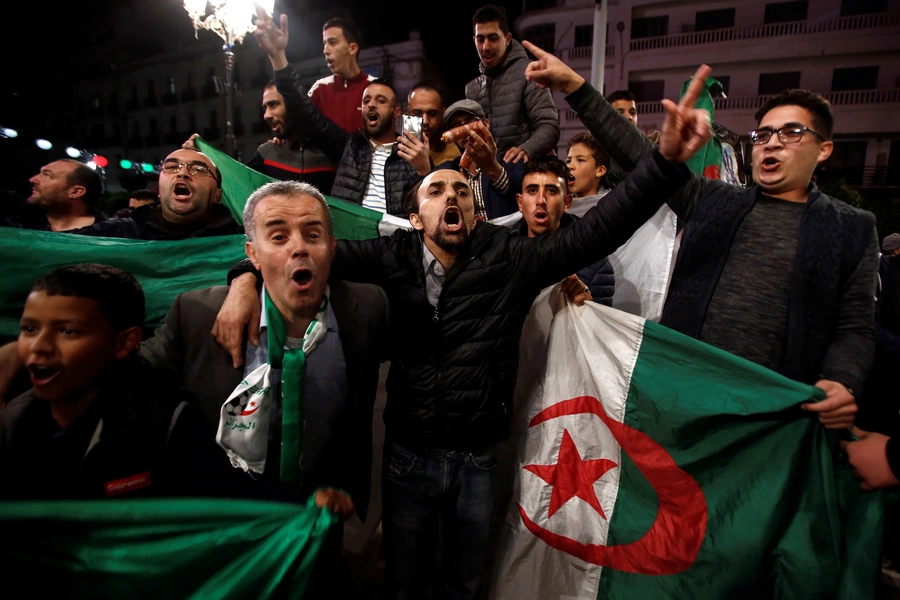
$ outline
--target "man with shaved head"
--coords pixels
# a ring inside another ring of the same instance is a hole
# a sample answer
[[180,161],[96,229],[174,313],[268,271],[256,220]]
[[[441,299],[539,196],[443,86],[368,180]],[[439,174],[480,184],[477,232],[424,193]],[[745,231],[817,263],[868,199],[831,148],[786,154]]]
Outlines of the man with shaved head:
[[[378,284],[386,291],[391,307],[388,390],[383,477],[383,520],[388,598],[424,598],[429,559],[442,521],[445,588],[441,595],[450,598],[475,598],[487,553],[487,533],[492,509],[498,444],[508,436],[518,363],[519,337],[532,304],[542,289],[603,258],[624,243],[690,175],[682,163],[710,138],[708,116],[692,110],[691,95],[687,93],[677,116],[669,114],[662,146],[577,223],[534,238],[519,236],[513,229],[476,221],[474,195],[466,176],[453,170],[438,170],[426,176],[407,196],[407,212],[413,229],[366,241],[337,241],[332,273],[346,280]],[[241,307],[258,303],[254,276],[244,273],[235,282],[217,322],[220,330],[239,331],[249,320]],[[561,168],[557,187],[565,189],[567,172]],[[241,352],[239,341],[231,343],[231,353]]]
[[229,210],[221,204],[221,175],[210,157],[195,149],[183,148],[170,153],[162,163],[159,178],[159,203],[139,207],[132,212],[130,218],[108,220],[73,232],[78,234],[105,237],[153,240],[177,240],[190,238],[237,234],[242,232],[240,226],[234,221]]

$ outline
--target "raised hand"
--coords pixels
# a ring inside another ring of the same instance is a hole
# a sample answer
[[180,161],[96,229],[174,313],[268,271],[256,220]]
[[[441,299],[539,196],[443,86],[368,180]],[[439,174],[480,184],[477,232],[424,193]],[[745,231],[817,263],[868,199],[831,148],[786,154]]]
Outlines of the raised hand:
[[712,136],[709,113],[703,109],[693,109],[697,99],[704,88],[705,79],[712,70],[708,65],[702,65],[696,72],[688,89],[678,104],[666,99],[662,101],[666,114],[661,133],[659,148],[662,155],[671,162],[683,163],[696,153]]
[[273,20],[258,3],[256,9],[256,28],[253,33],[262,49],[267,53],[276,71],[287,66],[285,52],[288,42],[288,18],[286,14],[280,15],[280,26],[277,26]]
[[419,140],[418,138],[407,131],[403,131],[401,136],[398,137],[398,155],[409,163],[416,171],[419,176],[423,177],[427,175],[431,172],[431,166],[428,137],[423,134],[423,140]]
[[538,87],[547,88],[564,93],[568,95],[580,88],[585,82],[584,78],[579,75],[555,56],[541,49],[526,40],[521,44],[538,59],[527,66],[525,74],[528,81],[534,81]]

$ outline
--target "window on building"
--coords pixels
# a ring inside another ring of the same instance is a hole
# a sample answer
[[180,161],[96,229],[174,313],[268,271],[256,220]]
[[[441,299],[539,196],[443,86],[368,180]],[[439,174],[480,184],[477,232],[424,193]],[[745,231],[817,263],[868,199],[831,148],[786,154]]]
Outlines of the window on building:
[[557,7],[557,0],[524,0],[524,11],[535,10],[540,10]]
[[542,49],[550,53],[554,52],[555,40],[555,23],[549,23],[531,27],[523,32],[522,37]]
[[877,88],[878,66],[868,66],[866,67],[840,68],[834,69],[831,90],[832,91],[868,90]]
[[758,95],[766,95],[777,94],[787,89],[794,89],[800,87],[800,81],[801,71],[795,71],[793,72],[765,73],[759,75]]
[[169,93],[173,95],[176,93],[176,88],[175,79],[174,77],[170,77],[168,81],[170,82],[168,83],[169,89]]
[[888,7],[888,0],[842,0],[840,15],[845,16],[874,13],[886,12]]
[[632,19],[631,39],[636,39],[668,35],[669,18],[667,14],[663,16]]
[[803,0],[799,1],[783,2],[766,4],[765,9],[764,23],[768,24],[798,21],[803,21],[807,19],[808,9],[808,0]]
[[99,95],[94,95],[91,99],[91,108],[95,110],[99,110],[101,107],[101,100]]
[[577,47],[593,46],[593,25],[581,25],[575,27],[575,39],[574,46]]
[[637,102],[646,102],[659,101],[665,98],[665,84],[664,80],[650,80],[652,81],[629,82],[628,88],[635,96]]
[[735,27],[735,8],[722,9],[696,12],[695,27],[695,31],[703,31]]

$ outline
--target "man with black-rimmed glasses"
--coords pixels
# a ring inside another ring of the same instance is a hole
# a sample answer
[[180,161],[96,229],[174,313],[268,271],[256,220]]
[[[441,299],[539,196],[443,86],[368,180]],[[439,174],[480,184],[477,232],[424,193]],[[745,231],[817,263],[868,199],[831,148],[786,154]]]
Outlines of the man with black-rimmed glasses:
[[[756,114],[758,126],[751,134],[753,179],[757,186],[747,189],[697,175],[666,201],[686,225],[660,323],[798,380],[821,387],[827,394],[827,400],[802,407],[816,414],[824,426],[833,430],[852,426],[857,409],[856,401],[874,357],[873,318],[878,256],[874,216],[822,194],[811,181],[816,166],[832,154],[833,115],[829,103],[817,94],[803,90],[788,90],[768,100]],[[526,77],[563,94],[587,128],[618,165],[629,172],[656,147],[580,76],[555,57],[527,45],[540,58],[541,71],[529,67]]]
[[235,222],[227,208],[221,204],[221,174],[210,158],[198,150],[183,148],[169,154],[161,165],[159,180],[160,203],[137,208],[129,218],[108,220],[73,232],[78,234],[105,237],[153,240],[175,240],[242,233],[242,228]]

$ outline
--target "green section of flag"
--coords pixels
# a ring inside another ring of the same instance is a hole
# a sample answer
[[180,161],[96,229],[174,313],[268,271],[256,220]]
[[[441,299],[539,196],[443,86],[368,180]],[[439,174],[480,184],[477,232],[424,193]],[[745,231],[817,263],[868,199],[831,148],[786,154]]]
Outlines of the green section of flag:
[[[721,142],[713,136],[697,153],[687,160],[685,164],[694,172],[702,176],[718,179],[722,166],[722,155]],[[701,92],[695,104],[695,108],[707,110],[712,121],[714,114],[714,102],[709,89],[714,86],[721,87],[721,83],[708,76],[705,81],[705,87]],[[682,86],[679,98],[684,95],[692,81],[688,80]]]
[[[789,380],[765,368],[647,321],[626,404],[625,424],[646,434],[668,451],[678,465],[699,483],[708,507],[708,523],[699,553],[692,567],[671,575],[651,576],[604,569],[600,578],[599,599],[749,598],[832,599],[837,589],[845,600],[874,597],[879,561],[882,495],[861,492],[844,461],[836,460],[838,436],[820,425],[815,416],[797,407],[806,400],[825,398],[821,390]],[[632,543],[650,528],[658,508],[658,497],[634,463],[622,456],[620,485],[606,545]],[[688,532],[673,532],[681,538]]]
[[300,598],[308,582],[319,550],[336,517],[324,509],[269,502],[222,500],[156,500],[0,503],[0,521],[4,532],[0,539],[0,558],[9,576],[4,579],[4,592],[14,598],[148,598],[237,599]]
[[[199,148],[211,158],[221,172],[223,193],[222,203],[228,207],[237,222],[243,223],[242,215],[243,209],[250,194],[263,185],[274,180],[238,162],[200,138],[196,138],[196,142]],[[326,197],[332,211],[335,236],[339,239],[349,239],[354,240],[369,239],[379,235],[378,224],[382,217],[381,213],[341,199]]]
[[0,261],[4,266],[4,275],[0,284],[0,336],[7,338],[18,335],[20,317],[25,299],[35,279],[57,268],[77,263],[90,262],[111,265],[129,272],[139,280],[146,296],[145,320],[148,326],[154,326],[163,320],[174,297],[182,292],[225,284],[228,269],[244,257],[244,235],[223,236],[177,241],[146,241],[92,237],[8,228],[3,228],[0,238]]

